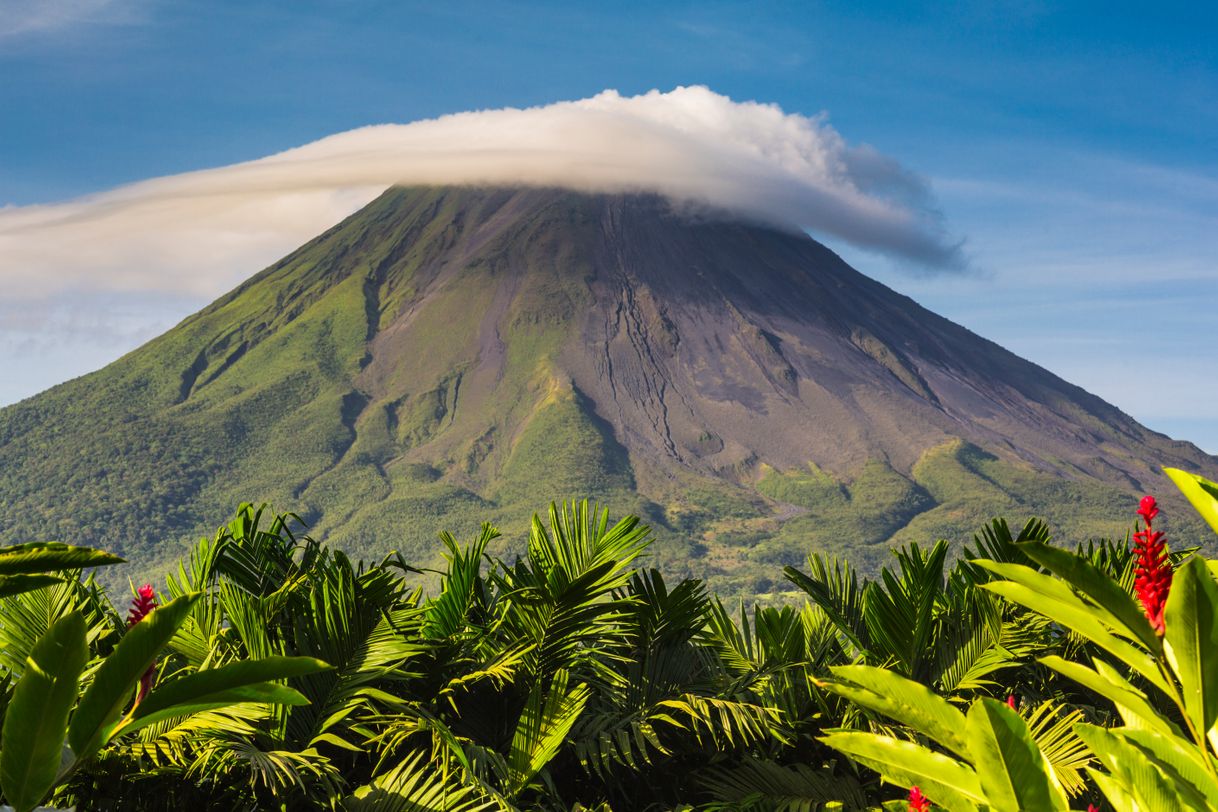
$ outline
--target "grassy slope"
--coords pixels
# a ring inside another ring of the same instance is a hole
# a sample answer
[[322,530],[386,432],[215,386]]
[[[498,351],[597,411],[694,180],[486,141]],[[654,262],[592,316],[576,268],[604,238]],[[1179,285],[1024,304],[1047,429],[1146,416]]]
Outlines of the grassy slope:
[[[735,560],[737,569],[727,567],[722,580],[729,591],[764,592],[771,585],[749,581],[755,573],[775,564],[800,564],[811,550],[832,557],[845,557],[864,572],[873,572],[888,561],[892,547],[912,543],[925,544],[940,537],[963,543],[993,517],[1005,517],[1013,525],[1034,516],[1047,519],[1056,537],[1070,544],[1101,537],[1123,538],[1133,525],[1135,498],[1124,490],[1092,480],[1064,480],[1003,460],[963,441],[953,441],[927,451],[907,478],[878,461],[868,462],[853,480],[845,485],[816,470],[779,473],[771,470],[759,481],[758,490],[777,500],[806,510],[777,528],[762,526],[756,534],[741,533],[733,539],[741,548]],[[1177,546],[1207,542],[1212,536],[1177,494],[1163,494],[1161,500],[1170,505],[1168,530]]]

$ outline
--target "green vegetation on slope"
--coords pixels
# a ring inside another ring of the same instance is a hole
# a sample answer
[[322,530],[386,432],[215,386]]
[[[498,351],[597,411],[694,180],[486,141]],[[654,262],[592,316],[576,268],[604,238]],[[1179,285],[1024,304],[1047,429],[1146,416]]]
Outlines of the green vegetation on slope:
[[[789,507],[781,523],[758,510],[733,515],[722,511],[716,521],[708,518],[705,534],[711,545],[727,548],[709,559],[712,566],[705,573],[720,592],[748,597],[766,594],[777,586],[766,573],[775,565],[799,565],[810,549],[822,555],[849,559],[861,572],[874,573],[889,561],[893,548],[926,539],[947,539],[959,543],[970,537],[971,530],[1000,515],[1061,515],[1052,528],[1056,535],[1080,543],[1095,537],[1124,537],[1130,525],[1115,518],[1127,514],[1135,501],[1126,491],[1091,480],[1068,480],[1000,459],[964,441],[951,441],[926,452],[908,478],[876,459],[867,463],[853,479],[844,483],[811,465],[803,471],[781,472],[765,468],[756,488],[762,495]],[[1180,533],[1199,537],[1203,526],[1188,509],[1172,509],[1172,529]],[[1183,508],[1183,501],[1176,499],[1172,506]]]

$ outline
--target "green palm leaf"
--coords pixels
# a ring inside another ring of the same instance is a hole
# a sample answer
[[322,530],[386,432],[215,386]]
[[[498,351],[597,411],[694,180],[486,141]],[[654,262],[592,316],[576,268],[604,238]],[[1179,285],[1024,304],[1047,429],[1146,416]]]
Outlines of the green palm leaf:
[[378,778],[372,783],[357,790],[344,801],[343,807],[350,812],[478,812],[497,808],[496,804],[480,796],[475,787],[459,785],[455,774],[434,769],[429,763],[425,752],[420,751],[406,758],[394,769]]
[[862,809],[868,806],[866,794],[858,781],[848,774],[841,774],[826,768],[817,769],[803,764],[783,765],[753,757],[747,757],[738,764],[707,770],[699,774],[699,783],[716,798],[706,808],[708,812],[719,810],[737,812],[815,812],[839,804],[846,809]]
[[539,683],[535,685],[521,715],[514,734],[506,763],[505,794],[510,798],[516,798],[532,780],[558,753],[588,700],[591,691],[586,685],[580,684],[568,689],[568,677],[565,671],[558,671],[547,691]]
[[55,583],[48,587],[0,598],[0,667],[17,676],[23,673],[26,662],[35,645],[60,619],[75,613],[81,615],[86,625],[86,639],[89,645],[95,648],[108,638],[117,636],[117,618],[91,580],[82,582],[73,572],[63,579],[56,579]]
[[1083,713],[1077,709],[1067,710],[1057,703],[1046,700],[1026,714],[1028,729],[1037,746],[1047,759],[1063,788],[1073,797],[1080,795],[1086,788],[1083,772],[1095,760],[1086,744],[1075,732],[1074,727],[1083,720]]

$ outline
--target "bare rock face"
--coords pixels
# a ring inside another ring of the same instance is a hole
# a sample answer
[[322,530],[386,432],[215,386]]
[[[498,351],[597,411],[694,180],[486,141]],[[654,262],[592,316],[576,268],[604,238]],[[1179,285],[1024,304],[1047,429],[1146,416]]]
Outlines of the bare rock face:
[[[518,333],[554,329],[564,334],[543,356],[549,373],[578,389],[634,458],[748,483],[762,463],[784,470],[814,464],[845,477],[869,459],[884,459],[906,474],[927,449],[958,437],[1057,475],[1083,475],[1137,488],[1160,484],[1157,466],[1167,460],[1197,467],[1213,466],[1211,457],[1145,429],[1112,406],[858,273],[809,237],[672,210],[664,200],[649,196],[591,196],[553,190],[464,190],[448,193],[462,201],[456,229],[432,260],[435,269],[370,342],[372,360],[362,378],[372,391],[394,371],[413,364],[403,357],[434,340],[420,313],[460,275],[482,273],[489,305],[476,314],[481,326],[467,337],[459,364],[484,398],[506,374],[509,339]],[[398,191],[388,195],[408,200],[413,193]]]
[[867,557],[895,542],[968,531],[995,512],[1069,513],[1068,530],[1107,515],[1114,533],[1132,520],[1132,498],[1142,491],[1171,493],[1159,466],[1171,465],[1218,477],[1218,459],[1146,429],[1112,406],[858,273],[808,236],[740,222],[714,212],[678,211],[651,195],[590,195],[551,189],[397,188],[143,348],[96,373],[0,411],[0,540],[18,540],[46,520],[78,542],[97,542],[152,563],[181,548],[161,543],[218,524],[239,501],[269,501],[305,515],[317,532],[367,555],[402,547],[424,561],[432,556],[434,532],[491,519],[512,528],[551,500],[587,495],[642,514],[657,528],[660,561],[746,589],[755,568],[799,561],[810,547]]

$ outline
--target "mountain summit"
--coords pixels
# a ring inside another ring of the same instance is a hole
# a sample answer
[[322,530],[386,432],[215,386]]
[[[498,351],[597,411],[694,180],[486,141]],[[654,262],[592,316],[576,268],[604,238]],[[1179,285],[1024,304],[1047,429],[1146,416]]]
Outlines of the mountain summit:
[[467,530],[486,519],[513,530],[550,500],[587,495],[644,516],[658,530],[660,559],[746,590],[766,588],[749,580],[753,563],[798,562],[812,547],[873,560],[893,542],[967,534],[992,515],[1046,514],[1066,533],[1123,532],[1140,491],[1170,492],[1161,464],[1218,476],[1218,460],[1139,425],[1119,410],[851,269],[810,237],[673,206],[652,195],[596,195],[549,189],[396,188],[168,332],[103,369],[0,411],[0,542],[50,536],[112,549],[150,566],[181,550],[178,540],[218,523],[241,501],[268,501],[301,514],[319,534],[367,555],[398,548],[415,564],[431,562],[439,529]]

